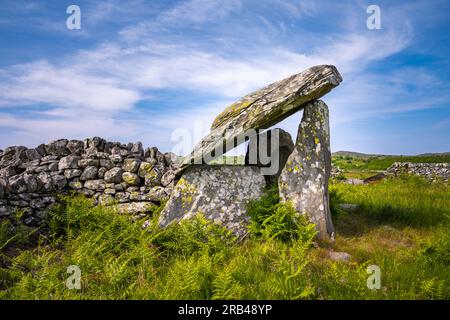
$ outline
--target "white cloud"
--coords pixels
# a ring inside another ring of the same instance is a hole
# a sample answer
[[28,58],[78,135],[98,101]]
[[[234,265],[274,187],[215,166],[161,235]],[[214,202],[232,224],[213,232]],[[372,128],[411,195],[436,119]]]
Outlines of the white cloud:
[[[425,94],[412,104],[402,104],[397,101],[399,97],[411,98],[404,89],[411,77],[424,85],[436,80],[430,73],[407,70],[403,73],[376,75],[366,71],[371,62],[380,61],[405,49],[413,39],[413,32],[408,23],[401,27],[374,32],[351,30],[345,33],[331,35],[314,44],[313,48],[304,53],[295,51],[289,46],[249,46],[248,51],[238,49],[235,55],[229,53],[238,48],[230,47],[225,53],[221,48],[199,44],[197,38],[164,38],[165,33],[155,38],[158,30],[185,25],[189,26],[223,19],[242,6],[240,1],[219,1],[191,0],[163,13],[154,21],[139,24],[123,29],[116,40],[103,43],[93,49],[80,51],[53,61],[38,61],[0,70],[0,107],[23,107],[36,104],[46,104],[46,111],[34,112],[27,116],[10,116],[5,113],[1,116],[0,127],[12,128],[11,132],[2,134],[2,141],[13,141],[17,140],[41,142],[64,136],[75,138],[98,135],[113,139],[142,140],[147,145],[157,145],[166,150],[171,149],[170,134],[177,128],[192,130],[192,123],[198,121],[207,129],[215,115],[234,99],[262,86],[317,64],[335,64],[343,75],[345,81],[324,100],[330,105],[333,126],[339,126],[355,120],[411,109],[434,107],[437,100],[432,100]],[[160,89],[189,90],[196,94],[208,94],[216,97],[218,102],[187,110],[183,106],[166,114],[155,113],[149,105],[145,113],[133,108],[140,100],[147,99]],[[299,17],[316,13],[318,9],[312,1],[295,3],[279,0],[280,6],[294,16]],[[107,20],[106,13],[117,12],[114,2],[105,6],[105,14],[93,17],[91,23]],[[296,116],[281,124],[295,136],[298,120]],[[153,26],[157,30],[147,34]],[[247,26],[257,30],[257,25]],[[33,114],[38,114],[38,118],[32,119]]]
[[3,80],[0,84],[0,89],[2,92],[3,104],[20,105],[38,104],[40,103],[53,105],[61,107],[76,108],[82,108],[90,110],[122,110],[130,108],[140,99],[140,94],[135,90],[126,88],[112,79],[91,74],[82,73],[78,70],[70,65],[66,65],[56,66],[46,61],[38,61],[32,63],[16,66],[3,73]]

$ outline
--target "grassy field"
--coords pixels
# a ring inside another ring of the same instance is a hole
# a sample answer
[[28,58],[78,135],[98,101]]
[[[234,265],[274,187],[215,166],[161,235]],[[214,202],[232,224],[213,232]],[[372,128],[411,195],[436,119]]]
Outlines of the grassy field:
[[433,163],[450,162],[450,155],[440,155],[418,156],[366,156],[334,155],[332,158],[333,165],[337,166],[343,170],[351,171],[353,170],[368,171],[385,170],[389,167],[395,162],[402,162],[425,163]]
[[[423,155],[415,156],[395,156],[373,155],[367,155],[354,153],[350,153],[347,155],[338,153],[338,154],[332,156],[332,164],[347,172],[351,178],[365,178],[378,172],[383,171],[390,167],[395,162],[431,163],[440,163],[445,162],[450,163],[450,154]],[[238,165],[243,165],[245,156],[241,155],[242,156],[222,156],[210,161],[210,164],[221,165],[219,164]]]
[[[0,230],[0,299],[450,299],[450,283],[450,189],[449,185],[429,183],[416,176],[382,181],[376,184],[356,186],[337,183],[331,186],[333,217],[337,232],[336,242],[332,243],[315,243],[313,227],[302,219],[296,219],[293,208],[288,204],[278,204],[277,189],[271,188],[262,199],[249,205],[249,213],[252,217],[249,236],[240,242],[222,228],[207,221],[201,216],[161,231],[153,224],[148,232],[141,229],[141,221],[132,223],[127,216],[119,215],[106,208],[93,206],[90,200],[80,197],[65,199],[66,203],[50,215],[47,236],[37,237],[35,231],[20,224],[14,228],[7,222],[2,222]],[[64,283],[68,277],[67,268],[72,264],[81,268],[81,290],[69,290]],[[376,264],[381,270],[381,290],[372,290],[367,287],[367,266]],[[348,252],[353,257],[347,262],[334,262],[327,257],[329,249]],[[358,204],[357,210],[345,211],[338,206],[340,202]]]

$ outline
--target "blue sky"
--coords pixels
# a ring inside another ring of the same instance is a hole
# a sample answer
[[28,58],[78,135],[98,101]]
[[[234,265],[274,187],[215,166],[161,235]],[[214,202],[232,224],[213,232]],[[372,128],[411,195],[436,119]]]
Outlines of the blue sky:
[[[164,151],[172,150],[179,145],[178,135],[190,133],[192,142],[198,141],[208,129],[215,115],[236,99],[256,89],[317,64],[335,64],[344,78],[343,83],[323,99],[330,107],[332,150],[348,150],[371,153],[406,154],[450,151],[450,1],[377,1],[248,0],[126,1],[34,1],[0,0],[0,148],[10,145],[33,146],[59,138],[82,138],[98,135],[114,141],[141,141],[147,146],[157,146]],[[71,3],[81,7],[81,30],[67,30],[66,25],[66,9]],[[381,30],[368,30],[366,26],[368,4],[377,4],[381,10]],[[295,137],[301,113],[292,116],[276,126],[288,130]]]

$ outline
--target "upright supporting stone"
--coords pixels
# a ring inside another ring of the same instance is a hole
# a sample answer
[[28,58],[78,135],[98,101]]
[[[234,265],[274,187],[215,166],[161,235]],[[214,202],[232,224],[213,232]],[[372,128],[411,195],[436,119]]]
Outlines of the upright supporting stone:
[[328,184],[331,168],[331,159],[329,129],[329,113],[327,105],[323,102],[319,100],[307,104],[304,109],[303,117],[298,129],[298,133],[295,147],[284,167],[279,178],[280,197],[284,201],[291,201],[297,211],[301,214],[306,214],[311,222],[316,224],[319,239],[327,239],[334,238],[334,227],[332,222],[329,204],[329,199]]

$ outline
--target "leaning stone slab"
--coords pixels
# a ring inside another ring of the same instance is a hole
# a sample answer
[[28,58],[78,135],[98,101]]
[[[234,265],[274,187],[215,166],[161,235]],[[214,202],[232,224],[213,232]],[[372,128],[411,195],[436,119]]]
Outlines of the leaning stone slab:
[[199,213],[203,214],[206,218],[215,222],[220,223],[232,230],[239,236],[245,234],[245,227],[249,218],[246,214],[246,205],[249,200],[256,199],[260,197],[266,184],[264,176],[261,172],[261,168],[253,166],[234,166],[220,165],[214,166],[201,165],[188,168],[176,185],[167,204],[161,213],[159,223],[160,227],[166,227],[171,223],[190,218]]
[[329,129],[329,114],[327,105],[321,101],[315,101],[306,105],[304,110],[303,117],[299,126],[295,148],[289,157],[279,179],[280,198],[284,201],[291,201],[297,211],[301,214],[306,214],[311,222],[315,224],[317,229],[319,238],[324,239],[334,238],[334,227],[331,218],[329,203],[328,183],[331,170],[331,159]]
[[326,65],[319,65],[311,68],[265,87],[242,98],[224,110],[214,121],[209,134],[200,141],[191,154],[183,160],[180,172],[193,163],[197,164],[206,163],[212,158],[219,156],[245,141],[245,137],[251,137],[251,129],[266,129],[303,108],[305,104],[319,98],[327,93],[342,81],[340,74],[334,66]]

